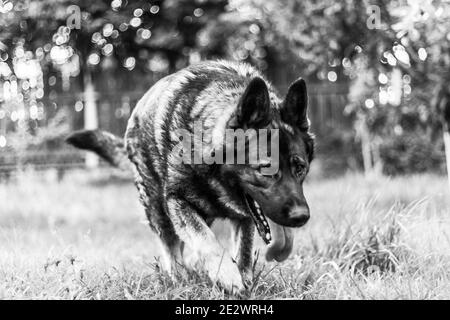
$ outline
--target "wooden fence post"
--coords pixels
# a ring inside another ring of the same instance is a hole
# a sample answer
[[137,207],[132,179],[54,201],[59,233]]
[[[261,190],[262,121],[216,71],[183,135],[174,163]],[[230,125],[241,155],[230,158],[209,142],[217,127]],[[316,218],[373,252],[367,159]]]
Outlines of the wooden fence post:
[[[98,129],[98,113],[96,101],[96,95],[94,85],[92,81],[92,78],[89,72],[87,72],[84,78],[84,104],[85,102],[84,111],[84,128],[87,130],[91,130]],[[91,152],[87,152],[85,158],[85,163],[88,168],[93,168],[98,167],[99,161],[98,156]]]
[[364,171],[367,178],[373,171],[373,167],[371,141],[369,130],[366,123],[366,119],[364,115],[360,113],[357,120],[356,127],[357,134],[361,142],[361,148],[363,160]]

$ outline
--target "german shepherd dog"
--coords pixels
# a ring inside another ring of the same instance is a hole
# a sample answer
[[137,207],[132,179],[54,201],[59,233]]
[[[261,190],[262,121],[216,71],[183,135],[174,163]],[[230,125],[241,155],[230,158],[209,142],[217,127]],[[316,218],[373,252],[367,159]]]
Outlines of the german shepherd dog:
[[[212,280],[230,291],[241,291],[252,280],[254,235],[257,230],[268,246],[266,260],[284,261],[293,248],[293,228],[303,226],[309,219],[309,208],[303,193],[302,185],[313,157],[314,147],[313,135],[309,131],[309,121],[307,117],[307,91],[305,81],[301,78],[292,83],[284,100],[280,99],[271,84],[254,68],[246,64],[221,61],[206,61],[186,68],[163,78],[153,85],[137,104],[129,120],[124,139],[99,130],[74,132],[66,141],[79,148],[93,151],[114,166],[126,168],[130,165],[135,173],[135,182],[151,228],[160,237],[164,250],[163,264],[170,273],[178,262],[189,268],[202,268]],[[268,164],[221,164],[197,165],[176,162],[174,157],[176,142],[173,138],[173,132],[181,128],[192,133],[194,121],[200,121],[206,131],[211,133],[205,144],[223,140],[225,129],[278,129],[279,156],[277,173],[269,175],[263,174],[261,168]],[[220,218],[231,219],[235,240],[235,250],[223,248],[210,228],[213,221]]]

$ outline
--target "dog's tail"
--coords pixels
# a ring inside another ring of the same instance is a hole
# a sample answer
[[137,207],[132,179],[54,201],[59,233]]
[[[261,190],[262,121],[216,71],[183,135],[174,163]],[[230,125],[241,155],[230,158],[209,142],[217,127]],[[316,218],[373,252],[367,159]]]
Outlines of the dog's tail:
[[116,136],[108,132],[97,130],[81,130],[73,133],[66,138],[67,143],[81,149],[92,151],[98,155],[113,166],[127,171],[131,170],[131,163],[128,158],[123,139]]

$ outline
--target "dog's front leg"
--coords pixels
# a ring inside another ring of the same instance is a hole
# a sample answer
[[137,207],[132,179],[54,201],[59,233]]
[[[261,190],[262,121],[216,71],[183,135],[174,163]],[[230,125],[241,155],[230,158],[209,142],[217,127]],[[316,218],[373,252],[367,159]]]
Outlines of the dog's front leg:
[[234,223],[237,241],[237,263],[245,284],[248,285],[252,282],[253,278],[253,247],[254,241],[255,227],[253,222],[251,218],[240,220]]
[[244,289],[242,278],[237,265],[230,255],[219,243],[211,229],[207,225],[204,220],[190,204],[186,200],[175,197],[169,197],[167,201],[169,215],[174,225],[175,231],[188,248],[196,252],[197,264],[204,268],[211,280],[216,281],[221,284],[224,288],[231,292],[238,291]]

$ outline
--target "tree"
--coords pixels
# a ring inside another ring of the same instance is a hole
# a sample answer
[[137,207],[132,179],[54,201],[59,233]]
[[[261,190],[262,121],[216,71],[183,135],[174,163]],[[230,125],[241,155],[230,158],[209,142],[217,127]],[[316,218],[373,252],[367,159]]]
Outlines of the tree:
[[442,122],[442,129],[445,146],[449,184],[450,187],[450,85],[450,5],[449,1],[433,0],[422,1],[411,0],[396,9],[395,15],[399,18],[399,22],[391,27],[397,32],[396,36],[407,48],[414,63],[414,68],[410,68],[408,72],[413,78],[414,83],[423,91],[417,93],[418,98],[427,103],[431,100],[431,105],[428,109],[428,116],[431,122]]

